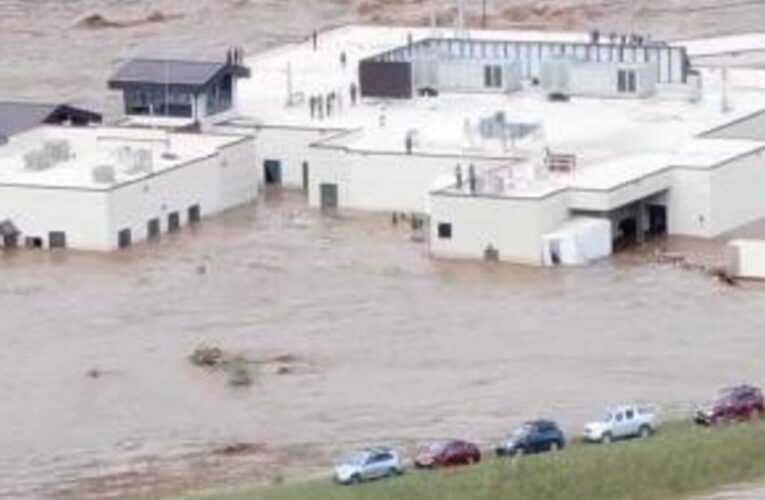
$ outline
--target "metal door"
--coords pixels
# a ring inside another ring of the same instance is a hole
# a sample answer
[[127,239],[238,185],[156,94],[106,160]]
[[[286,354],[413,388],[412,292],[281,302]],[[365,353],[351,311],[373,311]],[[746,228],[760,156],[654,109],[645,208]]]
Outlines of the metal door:
[[320,206],[322,210],[336,210],[338,207],[338,189],[337,184],[331,184],[323,183],[320,187]]

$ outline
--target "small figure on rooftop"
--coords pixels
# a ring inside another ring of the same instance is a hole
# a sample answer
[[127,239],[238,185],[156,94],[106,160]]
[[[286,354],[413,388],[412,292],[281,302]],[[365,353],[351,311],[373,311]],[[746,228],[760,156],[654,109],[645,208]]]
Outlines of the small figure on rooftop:
[[410,155],[412,154],[413,146],[413,141],[411,132],[408,132],[405,138],[405,146],[406,152],[409,156]]
[[351,104],[352,106],[356,106],[358,95],[358,88],[355,82],[350,83],[350,94]]
[[347,56],[345,51],[342,51],[340,55],[340,62],[343,69],[345,69],[347,65]]
[[471,194],[475,194],[477,190],[477,179],[474,165],[470,163],[468,177],[469,188]]
[[318,48],[318,31],[316,30],[314,30],[312,34],[312,39],[313,49],[315,52]]
[[463,177],[462,168],[460,164],[457,164],[455,171],[456,188],[461,191],[463,187]]

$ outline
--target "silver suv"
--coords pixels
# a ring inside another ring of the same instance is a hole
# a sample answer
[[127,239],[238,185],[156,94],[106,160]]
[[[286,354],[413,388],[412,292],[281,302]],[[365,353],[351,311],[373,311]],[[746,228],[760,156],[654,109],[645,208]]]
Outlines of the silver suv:
[[341,484],[354,484],[366,481],[400,475],[404,473],[404,468],[399,455],[395,450],[387,447],[376,447],[362,450],[353,454],[336,467],[334,471],[334,479]]

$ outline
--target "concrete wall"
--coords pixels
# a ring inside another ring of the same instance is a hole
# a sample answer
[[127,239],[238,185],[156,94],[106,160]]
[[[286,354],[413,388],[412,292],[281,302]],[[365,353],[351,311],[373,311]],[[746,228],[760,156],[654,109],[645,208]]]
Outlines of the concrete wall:
[[729,270],[735,277],[754,279],[765,279],[765,241],[757,240],[737,240],[731,242],[728,247],[729,255]]
[[[532,265],[542,265],[544,261],[542,236],[556,229],[568,218],[567,202],[565,193],[559,193],[544,199],[513,199],[441,194],[432,194],[431,199],[431,254],[436,257],[447,258],[483,259],[487,246],[491,245],[499,251],[499,260]],[[452,235],[450,239],[439,238],[438,229],[441,223],[451,223]]]
[[38,237],[43,241],[44,247],[48,247],[49,231],[62,231],[66,232],[68,246],[88,250],[108,250],[108,193],[101,191],[79,191],[64,189],[35,188],[23,186],[0,186],[0,216],[11,220],[21,232],[19,244],[23,246],[25,237]]
[[429,193],[437,187],[441,187],[453,182],[456,165],[461,164],[465,172],[469,164],[475,164],[477,174],[509,163],[507,159],[487,159],[444,156],[368,153],[339,149],[327,149],[317,148],[314,154],[309,185],[309,204],[315,207],[320,207],[320,185],[325,183],[338,185],[338,200],[340,209],[354,209],[372,211],[392,211],[429,213]]
[[[656,92],[657,82],[657,75],[655,67],[648,65],[624,65],[616,63],[584,63],[571,66],[569,86],[571,95],[599,97],[641,98],[650,96]],[[633,93],[623,93],[618,91],[618,74],[620,70],[634,71],[636,75],[636,85],[637,91]]]

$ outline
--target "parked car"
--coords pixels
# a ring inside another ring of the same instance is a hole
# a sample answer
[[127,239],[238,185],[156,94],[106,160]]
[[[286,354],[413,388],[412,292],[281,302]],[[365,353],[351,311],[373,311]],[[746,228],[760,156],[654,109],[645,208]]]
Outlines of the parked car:
[[434,468],[467,465],[480,462],[481,458],[481,453],[479,449],[475,444],[459,440],[433,444],[421,450],[417,455],[414,462],[416,468]]
[[404,467],[398,453],[393,449],[386,447],[376,447],[362,450],[353,454],[336,467],[334,471],[335,480],[341,484],[354,484],[366,481],[401,475],[404,471]]
[[538,420],[528,422],[524,424],[512,433],[495,448],[497,456],[518,455],[551,451],[555,451],[565,447],[565,437],[558,425],[554,422],[546,420]]
[[765,403],[761,389],[748,385],[743,385],[724,389],[720,393],[718,399],[713,403],[700,407],[697,411],[694,419],[696,423],[704,425],[713,425],[730,422],[750,420],[757,418],[762,418],[765,413]]
[[584,440],[590,442],[610,443],[614,440],[635,437],[645,438],[651,436],[656,430],[656,415],[644,408],[634,405],[622,405],[608,410],[603,419],[588,423],[585,427]]

